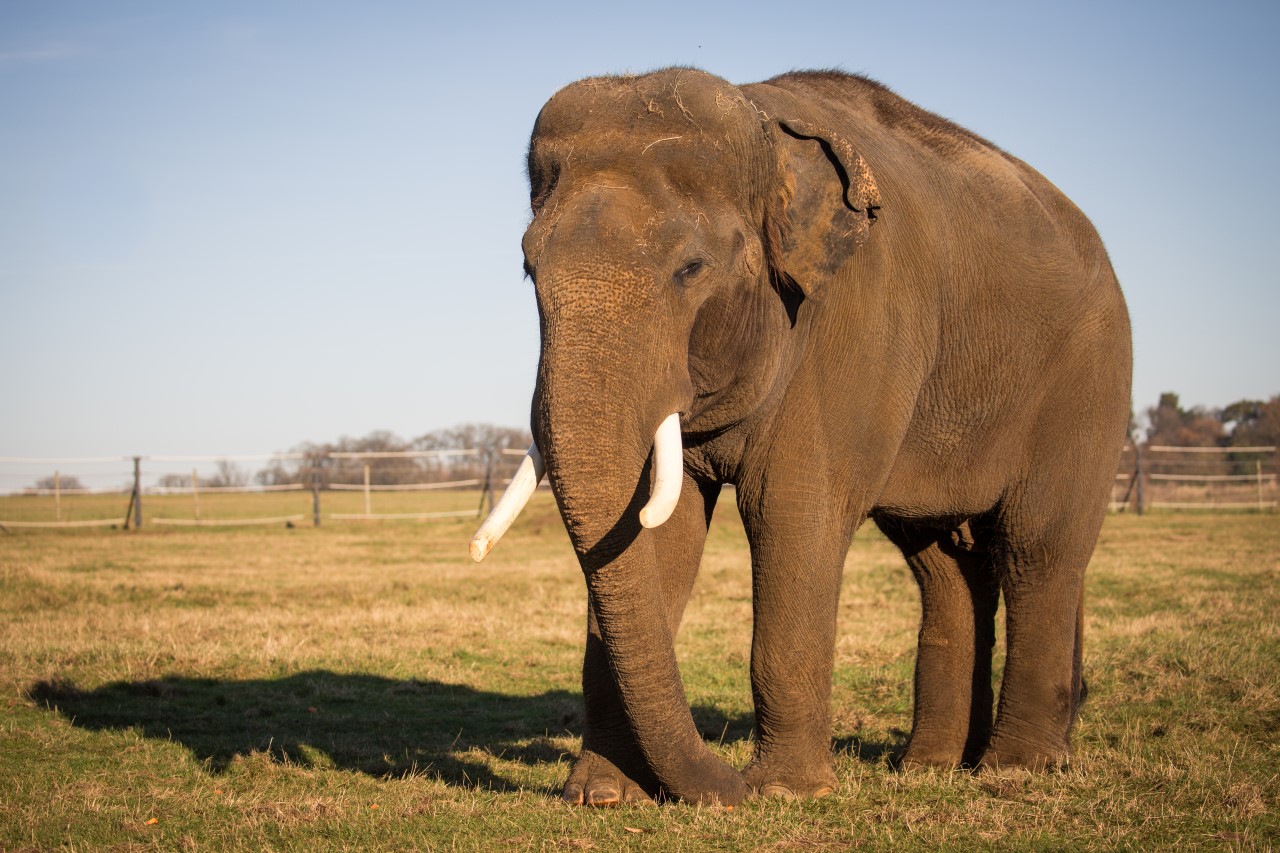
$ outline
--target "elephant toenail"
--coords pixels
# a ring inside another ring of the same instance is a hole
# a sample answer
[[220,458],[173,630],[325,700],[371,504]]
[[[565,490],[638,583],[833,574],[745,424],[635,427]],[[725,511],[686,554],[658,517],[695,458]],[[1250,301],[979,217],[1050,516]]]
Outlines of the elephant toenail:
[[562,800],[573,805],[580,805],[584,803],[583,790],[580,785],[566,785],[562,793]]
[[597,807],[604,806],[611,806],[619,804],[621,797],[620,792],[615,788],[611,786],[603,786],[592,789],[587,795],[586,800],[588,805]]
[[642,789],[635,787],[628,787],[623,798],[624,802],[630,805],[656,805],[655,801]]
[[795,799],[796,795],[789,787],[776,783],[772,783],[762,787],[759,792],[761,797],[776,797],[786,799]]

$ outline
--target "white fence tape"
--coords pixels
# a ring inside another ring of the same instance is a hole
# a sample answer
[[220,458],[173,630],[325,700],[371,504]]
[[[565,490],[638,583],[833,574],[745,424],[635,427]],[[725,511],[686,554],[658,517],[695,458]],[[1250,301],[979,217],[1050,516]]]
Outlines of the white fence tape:
[[305,515],[298,514],[289,516],[266,518],[234,519],[182,519],[155,517],[150,518],[149,522],[161,525],[178,526],[233,526],[266,525],[302,521],[306,519]]
[[120,526],[125,523],[123,519],[100,519],[77,521],[53,521],[49,522],[29,521],[0,521],[0,528],[64,528]]
[[361,513],[330,513],[329,518],[337,520],[409,520],[460,517],[479,517],[478,509],[459,511],[416,513],[405,513],[383,514],[371,513],[367,514]]
[[375,485],[332,483],[328,485],[328,489],[342,491],[418,491],[482,485],[483,479],[471,479],[438,483],[422,483]]

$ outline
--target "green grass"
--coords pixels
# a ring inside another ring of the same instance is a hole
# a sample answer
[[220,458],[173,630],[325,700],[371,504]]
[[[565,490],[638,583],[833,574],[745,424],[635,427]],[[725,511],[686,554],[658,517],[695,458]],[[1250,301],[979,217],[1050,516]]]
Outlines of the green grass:
[[[1270,849],[1280,842],[1280,523],[1275,515],[1111,516],[1089,573],[1086,665],[1091,692],[1077,728],[1073,769],[1050,775],[895,772],[888,761],[908,729],[918,597],[901,559],[871,527],[858,534],[847,563],[833,697],[839,791],[814,802],[753,801],[733,810],[684,806],[586,810],[556,800],[581,731],[579,672],[585,609],[582,580],[549,497],[543,495],[481,567],[465,558],[474,519],[263,528],[25,531],[0,534],[0,848],[298,849],[302,848],[563,849],[1130,848]],[[742,528],[727,501],[716,521],[678,649],[698,727],[724,758],[741,767],[750,757],[750,576]],[[228,502],[217,509],[231,518],[276,514],[256,504]]]

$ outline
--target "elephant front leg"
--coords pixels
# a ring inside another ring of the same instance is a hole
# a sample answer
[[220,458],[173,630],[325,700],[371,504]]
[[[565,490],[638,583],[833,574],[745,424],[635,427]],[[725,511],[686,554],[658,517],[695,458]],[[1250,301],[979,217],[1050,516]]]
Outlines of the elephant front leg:
[[[593,601],[589,595],[587,636],[582,678],[584,705],[583,746],[563,789],[562,798],[569,803],[594,806],[649,803],[662,798],[660,782],[643,755],[625,711],[621,694],[602,638]],[[687,477],[677,509],[667,523],[648,533],[656,538],[660,582],[670,636],[676,635],[699,565],[710,516],[719,492],[719,486],[700,487]]]
[[781,529],[771,524],[766,535],[747,522],[752,542],[754,623],[751,668],[752,689],[756,713],[756,753],[744,775],[757,794],[764,796],[819,797],[834,791],[837,785],[831,750],[830,696],[840,581],[850,535],[838,526],[815,549],[814,514],[804,516],[807,529]]
[[583,669],[584,725],[582,749],[564,786],[562,797],[568,803],[595,806],[651,802],[658,799],[660,784],[645,761],[626,716],[617,684],[609,665],[592,604],[588,602],[588,630]]

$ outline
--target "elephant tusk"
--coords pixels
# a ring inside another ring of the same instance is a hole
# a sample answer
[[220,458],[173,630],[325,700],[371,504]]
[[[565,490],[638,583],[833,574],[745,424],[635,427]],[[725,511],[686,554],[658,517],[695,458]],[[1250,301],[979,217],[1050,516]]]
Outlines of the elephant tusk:
[[640,512],[640,523],[646,528],[657,528],[669,518],[677,505],[682,487],[683,473],[683,458],[679,417],[678,413],[672,413],[658,427],[655,434],[653,449],[653,485],[649,501]]
[[532,444],[504,493],[474,536],[469,547],[470,556],[477,563],[482,561],[506,532],[529,500],[545,474],[545,465],[536,444]]

